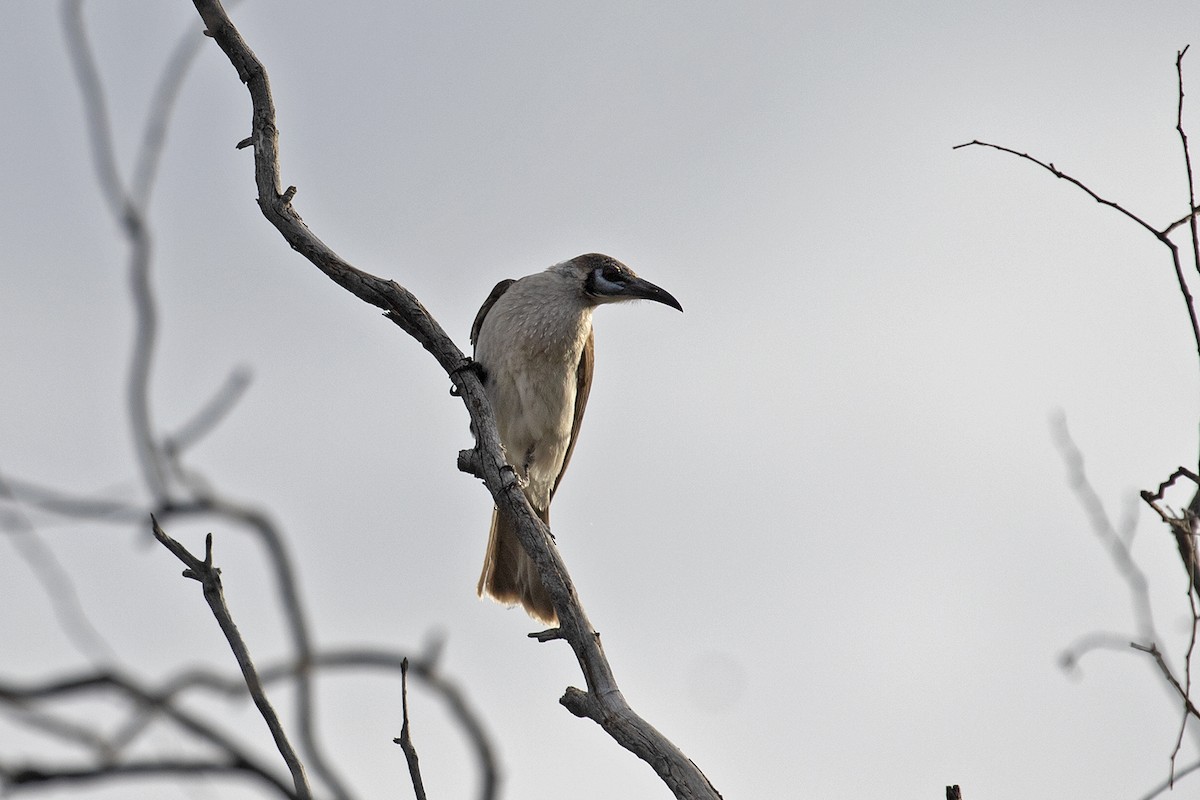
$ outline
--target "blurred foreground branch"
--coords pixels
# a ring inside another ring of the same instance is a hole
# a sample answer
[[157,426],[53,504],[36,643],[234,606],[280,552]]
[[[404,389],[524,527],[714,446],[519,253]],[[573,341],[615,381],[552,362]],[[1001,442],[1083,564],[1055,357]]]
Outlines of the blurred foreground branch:
[[[81,783],[117,779],[135,774],[171,776],[182,763],[173,757],[133,759],[125,756],[157,721],[167,721],[193,741],[219,753],[220,758],[192,762],[181,773],[210,772],[241,774],[257,779],[284,797],[296,797],[296,792],[234,736],[192,709],[196,703],[184,703],[185,696],[207,691],[234,699],[250,697],[243,676],[226,675],[193,667],[153,688],[126,672],[106,670],[76,674],[32,684],[0,679],[0,711],[18,725],[42,731],[81,747],[89,757],[83,762],[18,762],[0,757],[0,793],[56,782]],[[457,726],[466,733],[482,771],[483,782],[478,796],[483,800],[497,797],[498,772],[489,737],[458,686],[440,673],[437,663],[440,648],[435,641],[424,653],[412,658],[396,651],[363,647],[319,650],[310,666],[314,673],[332,674],[350,669],[400,677],[403,662],[410,661],[410,673],[446,707]],[[117,706],[120,722],[112,733],[104,734],[93,724],[79,724],[56,709],[58,704],[85,696],[102,697]],[[300,668],[297,663],[271,663],[257,670],[263,685],[291,681]]]
[[[10,535],[52,601],[63,628],[100,667],[97,671],[30,685],[0,674],[0,713],[17,728],[47,736],[82,753],[71,758],[28,758],[0,748],[0,795],[55,783],[83,784],[142,776],[185,778],[202,774],[248,776],[289,799],[312,796],[301,762],[306,763],[334,798],[349,800],[353,795],[325,758],[318,742],[313,683],[316,672],[363,669],[399,675],[404,654],[368,647],[320,649],[313,642],[302,604],[300,584],[282,532],[265,511],[229,499],[183,462],[184,453],[225,419],[250,382],[247,369],[235,368],[223,384],[172,434],[159,434],[149,401],[159,315],[152,282],[153,251],[147,212],[173,108],[189,66],[205,41],[191,29],[170,55],[152,97],[130,177],[122,175],[101,76],[87,35],[82,0],[63,0],[62,27],[82,97],[95,170],[104,202],[130,246],[128,270],[134,313],[134,334],[126,392],[134,451],[147,500],[116,499],[60,489],[6,475],[0,482],[0,529]],[[116,667],[119,657],[95,629],[76,600],[70,573],[41,542],[38,517],[141,526],[149,514],[158,515],[153,526],[161,541],[188,565],[188,574],[201,582],[244,672],[239,680],[192,667],[156,688],[129,669]],[[202,562],[163,532],[156,521],[197,516],[252,533],[259,539],[275,578],[292,652],[289,660],[256,670],[221,599],[218,571],[211,565],[211,548]],[[253,696],[268,722],[292,775],[290,785],[234,734],[182,699],[199,688],[237,697]],[[438,672],[436,647],[414,661],[413,674],[443,702],[474,750],[481,777],[480,797],[489,800],[497,795],[497,766],[488,735],[459,688]],[[294,750],[267,700],[262,684],[285,683],[294,699],[299,748]],[[165,721],[205,756],[152,755],[146,741],[148,730]],[[65,702],[97,696],[116,707],[104,716],[120,722],[114,731],[105,730],[98,719],[77,720],[61,707]]]

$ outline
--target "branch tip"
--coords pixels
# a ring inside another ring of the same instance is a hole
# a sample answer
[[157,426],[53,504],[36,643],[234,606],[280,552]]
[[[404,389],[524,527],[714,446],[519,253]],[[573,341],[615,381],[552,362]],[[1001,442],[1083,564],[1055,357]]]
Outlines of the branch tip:
[[591,718],[593,709],[592,697],[589,693],[575,687],[568,687],[560,699],[560,704],[575,716],[582,718]]
[[471,475],[482,480],[483,474],[480,456],[476,448],[460,450],[457,460],[457,467],[460,471]]
[[560,627],[556,627],[538,632],[532,632],[527,634],[527,638],[534,639],[542,643],[561,639],[565,638]]

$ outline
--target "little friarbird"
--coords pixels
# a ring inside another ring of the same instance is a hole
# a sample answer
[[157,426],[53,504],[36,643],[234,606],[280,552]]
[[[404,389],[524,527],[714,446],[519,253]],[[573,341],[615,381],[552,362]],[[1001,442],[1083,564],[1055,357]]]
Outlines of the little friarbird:
[[[579,256],[518,280],[505,280],[496,285],[476,316],[471,333],[475,361],[479,365],[508,461],[522,480],[524,493],[540,519],[548,525],[550,504],[574,450],[591,385],[594,359],[593,309],[601,304],[638,299],[650,300],[683,310],[672,294],[643,279],[613,257],[593,253]],[[520,603],[532,618],[550,625],[557,625],[557,614],[534,565],[517,538],[514,521],[498,509],[493,512],[487,552],[477,591],[506,605]]]

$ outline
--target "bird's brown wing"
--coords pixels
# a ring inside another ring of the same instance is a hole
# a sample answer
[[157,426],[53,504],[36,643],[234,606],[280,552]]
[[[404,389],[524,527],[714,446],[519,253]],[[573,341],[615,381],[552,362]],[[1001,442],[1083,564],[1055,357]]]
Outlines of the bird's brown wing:
[[575,447],[588,398],[592,381],[594,362],[594,331],[590,331],[582,352],[576,375],[576,392],[570,440],[561,468],[551,492],[552,499],[560,483],[569,463]]
[[470,342],[473,346],[477,344],[482,325],[487,314],[501,296],[515,281],[514,279],[506,279],[497,283],[479,310],[473,322],[470,334]]

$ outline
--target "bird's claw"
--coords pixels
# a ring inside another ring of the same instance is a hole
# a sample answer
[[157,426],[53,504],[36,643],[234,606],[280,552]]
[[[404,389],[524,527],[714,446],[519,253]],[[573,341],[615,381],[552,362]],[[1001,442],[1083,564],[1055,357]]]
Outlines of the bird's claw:
[[458,375],[465,371],[473,371],[482,382],[485,378],[485,371],[480,363],[471,358],[464,357],[463,361],[456,367],[448,373],[453,384],[449,391],[450,395],[457,397],[461,396],[461,391],[458,385]]
[[505,482],[505,486],[515,485],[523,491],[528,485],[526,479],[521,476],[511,464],[505,463],[501,468],[501,473],[510,476]]

